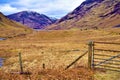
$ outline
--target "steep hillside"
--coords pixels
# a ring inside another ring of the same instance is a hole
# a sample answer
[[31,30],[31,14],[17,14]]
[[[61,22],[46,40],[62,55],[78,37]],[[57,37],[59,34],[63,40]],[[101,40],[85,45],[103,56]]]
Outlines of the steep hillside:
[[36,29],[43,29],[47,26],[55,22],[57,20],[55,18],[51,18],[46,16],[47,15],[40,14],[36,12],[28,11],[23,11],[21,12],[20,12],[13,14],[7,16],[8,18],[21,23],[31,28]]
[[69,13],[65,16],[56,22],[57,23],[53,25],[48,28],[49,29],[57,29],[55,30],[62,29],[80,29],[78,28],[82,29],[81,28],[85,29],[92,28],[107,28],[116,27],[120,27],[120,0],[87,0],[84,2],[74,10],[73,11]]
[[11,37],[19,35],[21,35],[31,32],[32,30],[24,26],[23,25],[8,19],[9,18],[5,17],[0,11],[0,37]]

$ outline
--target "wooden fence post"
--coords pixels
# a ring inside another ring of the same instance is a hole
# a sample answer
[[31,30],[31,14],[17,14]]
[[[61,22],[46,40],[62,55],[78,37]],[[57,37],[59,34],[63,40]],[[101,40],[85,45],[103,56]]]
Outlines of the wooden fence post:
[[45,69],[45,65],[44,62],[42,67],[44,68],[42,69]]
[[92,69],[94,69],[94,47],[95,45],[93,41],[92,42]]
[[22,61],[21,53],[19,53],[19,58],[20,70],[20,74],[23,74],[23,70]]
[[93,56],[92,58],[93,54],[93,41],[90,41],[88,44],[88,68],[91,69],[92,69],[92,64],[93,58],[92,60]]

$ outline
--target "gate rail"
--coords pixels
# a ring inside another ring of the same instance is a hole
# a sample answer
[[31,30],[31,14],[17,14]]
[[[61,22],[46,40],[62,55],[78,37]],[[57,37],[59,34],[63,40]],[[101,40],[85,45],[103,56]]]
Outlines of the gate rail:
[[[88,67],[89,69],[100,68],[111,70],[120,72],[120,51],[118,50],[103,49],[99,49],[95,48],[95,45],[98,44],[102,44],[107,45],[105,44],[116,45],[120,45],[120,43],[105,42],[96,42],[90,41],[88,44]],[[99,54],[94,51],[98,51],[111,52],[117,53],[116,55],[114,54],[115,55],[111,54],[107,54],[99,53]]]

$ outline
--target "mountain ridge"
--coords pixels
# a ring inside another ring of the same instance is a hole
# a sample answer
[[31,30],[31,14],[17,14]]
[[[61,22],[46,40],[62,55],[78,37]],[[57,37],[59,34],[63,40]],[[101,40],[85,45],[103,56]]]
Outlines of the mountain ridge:
[[39,14],[39,13],[32,11],[22,11],[20,12],[9,15],[7,15],[8,18],[21,23],[31,28],[36,29],[43,29],[47,26],[55,22],[57,19],[54,18],[53,20],[52,18],[47,16],[43,14]]
[[119,17],[120,13],[120,0],[87,0],[85,1],[81,4],[81,5],[76,8],[71,12],[66,15],[60,19],[56,21],[57,22],[46,29],[48,29],[52,30],[53,29],[57,30],[62,29],[82,29],[97,28],[110,28],[115,27],[119,25],[120,25],[120,15]]

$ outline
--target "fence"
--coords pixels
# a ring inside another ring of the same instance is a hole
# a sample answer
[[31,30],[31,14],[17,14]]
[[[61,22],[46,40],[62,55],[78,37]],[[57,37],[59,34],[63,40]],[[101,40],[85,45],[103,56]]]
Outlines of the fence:
[[[104,49],[99,48],[99,50],[96,46],[96,44],[100,44],[99,45],[101,44],[106,45],[108,44],[110,46],[111,45],[115,45],[115,46],[119,45],[120,47],[120,43],[116,43],[106,42],[96,42],[90,41],[88,45],[88,66],[90,69],[99,68],[111,70],[120,72],[120,51],[118,50]],[[102,53],[100,53],[98,55],[98,51]]]
[[65,68],[65,70],[72,66],[74,64],[80,59],[88,53],[88,51],[86,51],[76,59],[70,64]]
[[[120,43],[116,43],[104,42],[96,42],[90,41],[88,44],[88,50],[86,51],[76,59],[70,64],[65,68],[65,70],[72,66],[73,65],[80,59],[88,53],[88,67],[89,69],[100,68],[112,70],[120,72],[120,50],[104,49],[98,48],[97,49],[96,44],[102,44],[107,45],[105,44],[114,45],[119,45],[120,47]],[[20,52],[19,54],[19,58],[20,70],[20,74],[31,74],[27,72],[27,73],[23,71],[22,59],[21,54]],[[45,69],[45,64],[43,64],[43,69]],[[98,54],[96,51],[100,51],[101,53]],[[109,52],[112,52],[116,53],[117,54],[113,54]],[[0,64],[2,64],[1,60],[2,61],[1,59],[0,59]],[[110,54],[106,54],[108,51],[109,53]]]

